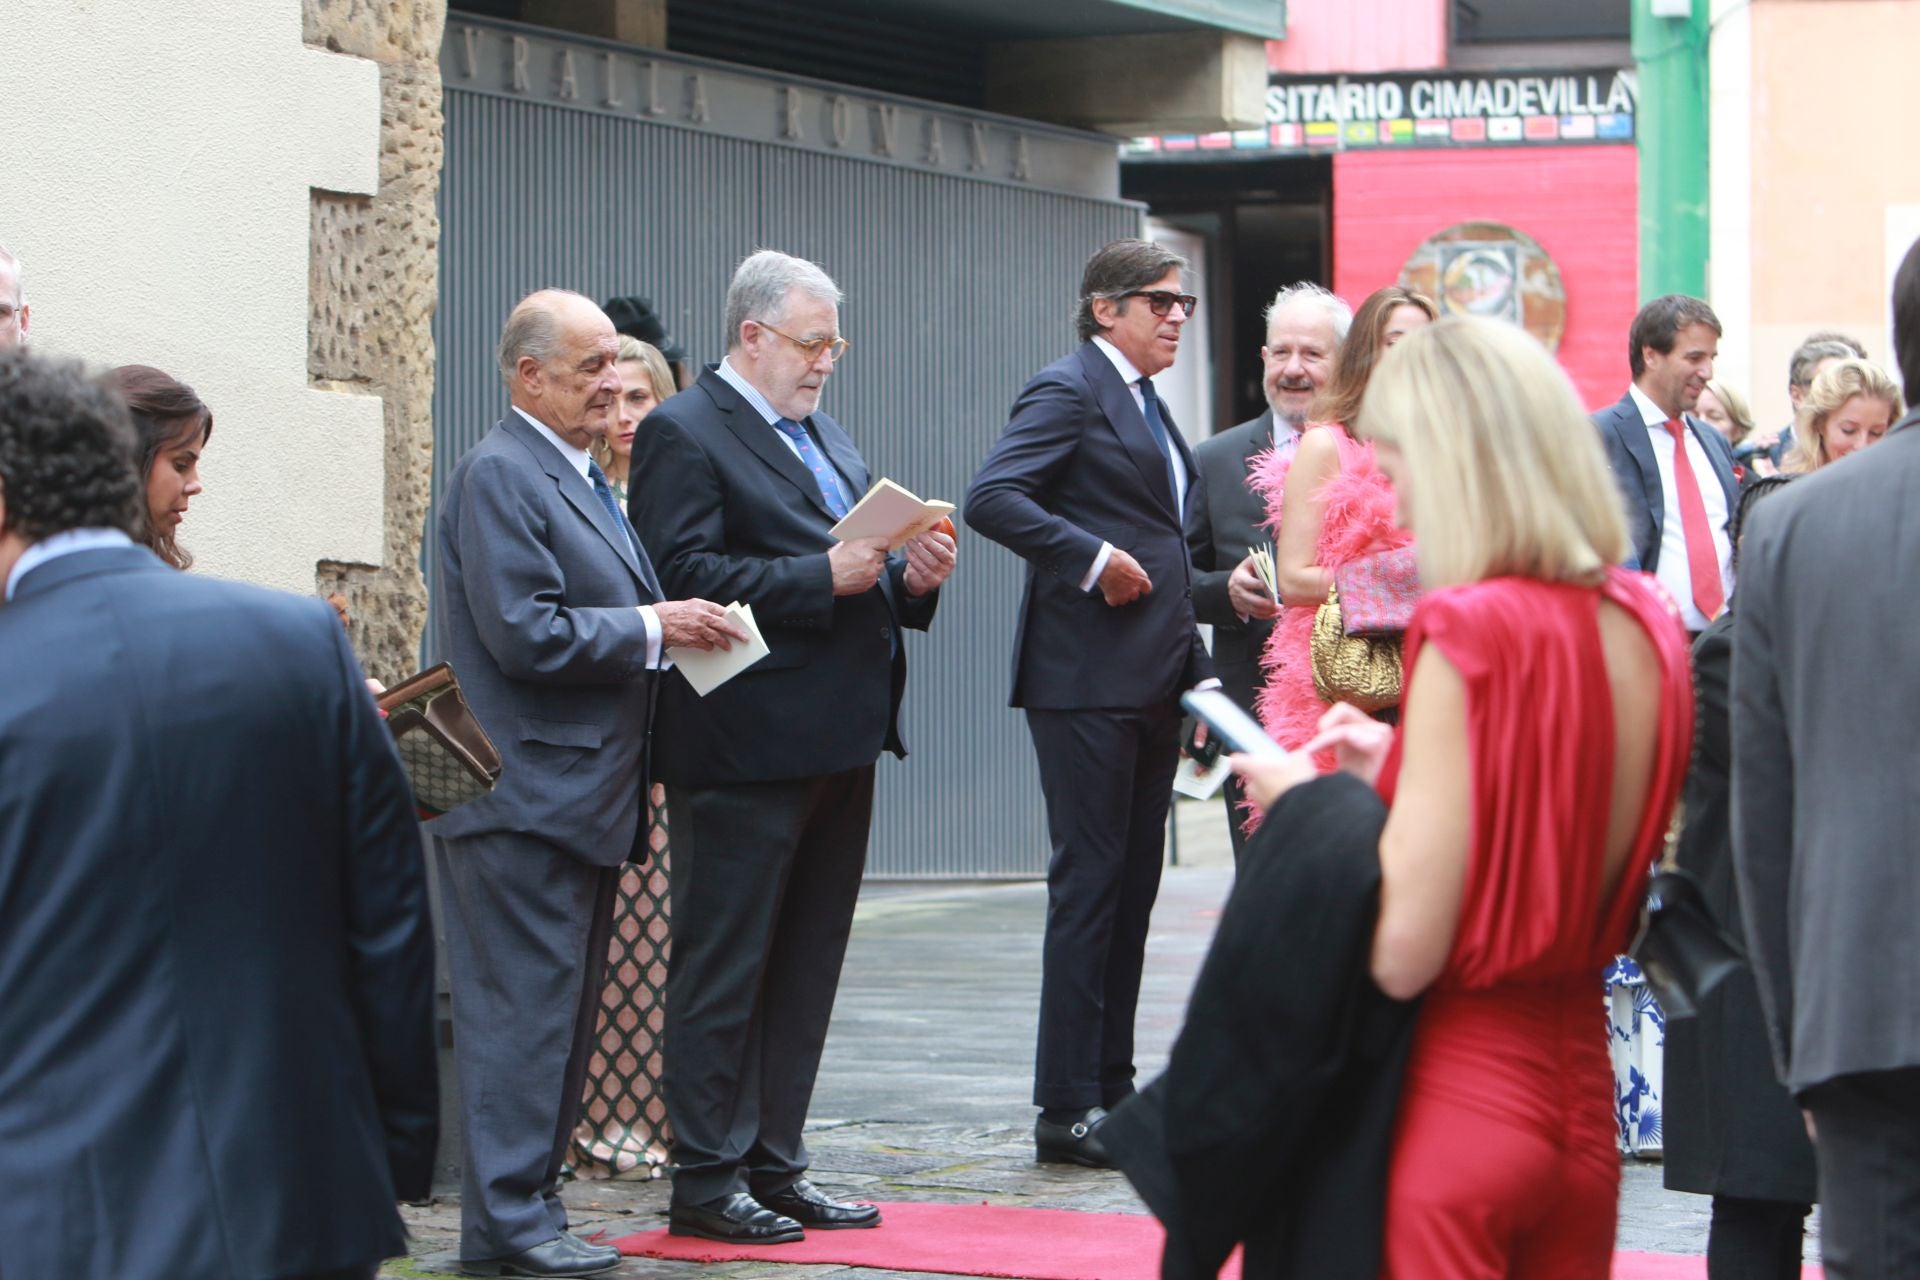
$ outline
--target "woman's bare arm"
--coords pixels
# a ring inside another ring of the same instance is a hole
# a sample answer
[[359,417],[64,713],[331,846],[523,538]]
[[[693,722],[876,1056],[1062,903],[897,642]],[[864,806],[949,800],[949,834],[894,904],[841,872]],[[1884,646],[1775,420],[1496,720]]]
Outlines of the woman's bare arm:
[[1394,799],[1381,839],[1382,895],[1371,960],[1372,977],[1387,995],[1407,1000],[1425,990],[1439,975],[1451,950],[1458,925],[1469,858],[1472,825],[1471,778],[1464,683],[1457,670],[1435,646],[1421,649],[1415,670],[1409,673],[1409,696],[1402,709],[1403,756]]
[[1331,428],[1315,427],[1303,434],[1285,481],[1282,502],[1282,516],[1276,548],[1276,581],[1284,606],[1315,606],[1325,602],[1332,583],[1332,572],[1316,563],[1325,505],[1318,496],[1325,483],[1340,471],[1340,454]]

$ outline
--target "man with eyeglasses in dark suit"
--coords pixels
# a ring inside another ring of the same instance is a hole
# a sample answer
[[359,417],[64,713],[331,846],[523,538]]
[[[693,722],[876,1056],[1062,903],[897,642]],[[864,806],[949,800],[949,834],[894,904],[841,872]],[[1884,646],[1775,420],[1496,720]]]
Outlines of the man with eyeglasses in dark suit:
[[1076,322],[1080,349],[1040,371],[1019,395],[1007,425],[974,478],[963,512],[968,525],[1028,560],[1027,584],[1015,640],[1012,705],[1025,709],[1038,760],[1052,841],[1034,1098],[1041,1111],[1034,1136],[1039,1161],[1111,1167],[1097,1132],[1107,1110],[1134,1092],[1134,1020],[1150,914],[1158,889],[1178,743],[1180,693],[1201,684],[1218,685],[1195,622],[1183,513],[1196,466],[1150,379],[1172,365],[1196,299],[1181,289],[1182,258],[1145,240],[1118,240],[1097,251],[1085,266]]

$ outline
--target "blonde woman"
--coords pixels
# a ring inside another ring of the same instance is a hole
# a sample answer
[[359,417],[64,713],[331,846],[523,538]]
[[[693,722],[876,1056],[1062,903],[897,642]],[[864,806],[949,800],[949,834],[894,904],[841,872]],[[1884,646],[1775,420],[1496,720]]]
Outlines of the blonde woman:
[[660,403],[675,393],[675,385],[670,367],[660,351],[647,343],[622,334],[616,364],[622,382],[614,428],[609,434],[594,442],[591,452],[605,474],[617,501],[625,508],[632,446],[640,422]]
[[1695,413],[1719,431],[1735,449],[1736,456],[1740,456],[1740,447],[1753,430],[1753,419],[1745,397],[1724,381],[1716,378],[1707,383],[1695,407]]
[[1810,473],[1880,440],[1904,409],[1899,389],[1886,371],[1862,359],[1845,359],[1831,364],[1814,379],[1797,411],[1794,431],[1795,443],[1783,469],[1791,474]]
[[1409,336],[1379,363],[1359,416],[1414,537],[1425,592],[1406,638],[1407,687],[1397,730],[1343,706],[1331,710],[1308,746],[1277,763],[1234,760],[1260,806],[1316,774],[1308,751],[1333,747],[1342,767],[1375,784],[1390,808],[1379,846],[1382,896],[1370,962],[1373,979],[1390,997],[1423,997],[1400,1104],[1388,1178],[1383,1274],[1391,1280],[1517,1275],[1602,1280],[1609,1274],[1620,1175],[1605,1028],[1595,1009],[1595,975],[1626,943],[1687,768],[1693,723],[1686,640],[1674,607],[1645,576],[1613,567],[1627,555],[1627,532],[1601,447],[1564,372],[1523,330],[1493,321],[1450,317]]

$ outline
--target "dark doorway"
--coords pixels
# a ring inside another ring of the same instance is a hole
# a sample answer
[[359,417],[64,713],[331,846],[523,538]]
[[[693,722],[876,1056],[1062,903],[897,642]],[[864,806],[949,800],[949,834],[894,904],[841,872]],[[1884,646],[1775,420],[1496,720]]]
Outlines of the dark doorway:
[[1213,318],[1213,361],[1216,431],[1264,411],[1259,350],[1265,339],[1262,314],[1268,301],[1283,286],[1302,280],[1331,285],[1331,158],[1301,157],[1280,159],[1203,161],[1130,161],[1122,165],[1122,195],[1146,203],[1152,217],[1208,239],[1210,250],[1206,286]]

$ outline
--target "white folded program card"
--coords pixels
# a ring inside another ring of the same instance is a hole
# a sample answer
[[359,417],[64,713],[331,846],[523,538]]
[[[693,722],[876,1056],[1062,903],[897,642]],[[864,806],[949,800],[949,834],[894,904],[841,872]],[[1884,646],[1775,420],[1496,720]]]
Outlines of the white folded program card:
[[955,510],[954,504],[935,500],[923,500],[896,483],[884,478],[875,483],[855,507],[832,528],[831,535],[842,541],[871,537],[887,538],[887,551],[896,550],[914,537],[927,531]]
[[1173,791],[1180,795],[1201,800],[1210,799],[1219,792],[1232,768],[1224,756],[1217,758],[1211,766],[1201,766],[1192,757],[1182,756],[1172,784]]
[[726,616],[750,636],[747,642],[733,641],[730,649],[702,650],[684,646],[666,648],[665,654],[680,671],[697,694],[702,697],[767,656],[770,650],[756,623],[750,606],[735,601],[726,606]]

